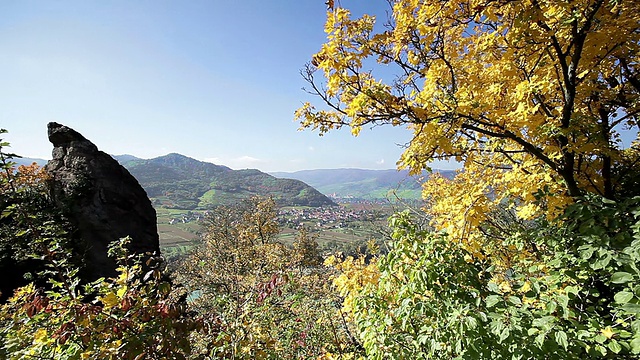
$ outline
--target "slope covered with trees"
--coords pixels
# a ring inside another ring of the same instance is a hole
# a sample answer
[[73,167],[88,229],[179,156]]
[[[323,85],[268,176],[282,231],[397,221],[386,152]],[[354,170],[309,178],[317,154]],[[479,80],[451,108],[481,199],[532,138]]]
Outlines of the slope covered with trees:
[[[319,169],[317,170],[306,170],[294,172],[284,172],[272,173],[275,177],[284,178],[290,178],[300,180],[312,186],[324,194],[334,195],[338,197],[351,197],[365,199],[384,199],[397,195],[405,199],[417,199],[421,198],[422,183],[429,175],[428,171],[416,176],[411,176],[407,170],[396,170],[392,169],[386,170],[344,169]],[[438,172],[447,177],[452,177],[455,171],[445,170]]]
[[283,205],[313,206],[334,205],[332,201],[315,189],[300,181],[288,179],[279,179],[257,170],[233,170],[227,167],[199,161],[179,154],[170,154],[165,156],[147,160],[127,158],[121,158],[122,163],[140,183],[144,188],[156,206],[184,209],[207,209],[220,204],[232,204],[242,199],[257,195],[272,196],[278,204]]

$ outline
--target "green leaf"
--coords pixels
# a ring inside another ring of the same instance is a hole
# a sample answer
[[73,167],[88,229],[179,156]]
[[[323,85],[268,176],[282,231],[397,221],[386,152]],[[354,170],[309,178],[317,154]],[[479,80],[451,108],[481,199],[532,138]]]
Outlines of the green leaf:
[[488,290],[492,292],[500,292],[500,289],[498,285],[494,282],[489,282],[487,285]]
[[636,314],[640,314],[640,304],[628,303],[621,306],[622,309],[627,312]]
[[615,340],[611,340],[608,345],[607,347],[613,352],[617,354],[622,350],[622,348],[620,344]]
[[595,250],[595,248],[591,246],[585,246],[585,247],[579,250],[581,259],[586,260],[590,259],[592,256]]
[[631,332],[624,330],[621,329],[616,332],[617,337],[618,336],[622,339],[626,339],[631,338],[633,334]]
[[[590,265],[592,269],[596,270],[603,269],[608,265],[611,259],[611,255],[607,254],[605,254],[607,255],[599,259]],[[606,348],[605,351],[606,353]]]
[[619,292],[614,295],[614,299],[617,303],[621,304],[625,304],[629,302],[634,296],[634,294],[628,291],[624,290]]
[[499,343],[500,343],[509,337],[510,333],[510,331],[508,327],[505,327],[501,332],[499,336]]
[[509,295],[508,300],[511,304],[516,305],[518,306],[522,304],[522,303],[519,297],[514,296],[510,296]]
[[4,209],[0,214],[0,219],[2,219],[11,216],[12,212],[12,209],[6,208],[8,209]]
[[611,280],[611,282],[617,284],[623,284],[628,282],[633,281],[633,275],[629,273],[625,272],[616,272],[612,275]]
[[564,295],[560,295],[557,297],[557,301],[563,309],[566,309],[568,306],[569,300],[568,296]]
[[634,354],[640,354],[640,336],[636,336],[630,343],[631,348],[631,352]]
[[419,336],[418,334],[417,341],[419,345],[422,345],[427,344],[428,340],[430,340],[430,335],[426,334],[420,334]]
[[532,326],[543,329],[548,328],[550,328],[552,323],[555,322],[556,318],[552,316],[546,316],[532,320]]
[[483,312],[478,312],[478,315],[481,321],[483,322],[487,322],[488,320],[488,319],[487,315]]
[[496,304],[502,300],[502,298],[498,295],[491,295],[487,297],[485,301],[488,308],[495,306]]
[[576,295],[579,293],[579,290],[577,286],[568,286],[564,289],[567,294],[571,294]]
[[24,229],[26,230],[21,230],[16,233],[16,237],[21,237],[29,233],[30,233],[31,230],[29,229]]
[[555,338],[556,342],[566,350],[568,347],[568,343],[567,334],[563,331],[559,331],[555,333]]

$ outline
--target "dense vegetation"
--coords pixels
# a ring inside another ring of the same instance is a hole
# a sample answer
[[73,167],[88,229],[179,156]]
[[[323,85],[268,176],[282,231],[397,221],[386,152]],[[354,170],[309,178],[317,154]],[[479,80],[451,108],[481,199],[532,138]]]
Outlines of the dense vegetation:
[[[463,166],[454,179],[433,175],[422,187],[432,228],[427,232],[404,213],[392,218],[393,240],[388,254],[368,264],[351,260],[335,263],[345,273],[335,281],[345,298],[344,310],[351,314],[369,358],[551,358],[630,357],[640,354],[640,321],[638,190],[640,87],[640,6],[638,2],[595,0],[573,2],[557,1],[424,1],[402,0],[389,2],[391,16],[383,26],[372,16],[352,17],[349,11],[330,0],[326,26],[327,40],[304,73],[312,92],[323,101],[320,109],[307,102],[296,114],[303,127],[325,132],[348,126],[356,136],[364,126],[406,126],[414,135],[399,163],[416,175],[426,170],[433,159],[456,160]],[[635,142],[624,144],[621,138],[636,136]]]
[[[8,293],[0,310],[0,357],[14,359],[37,357],[44,359],[158,359],[211,358],[291,358],[310,357],[330,351],[347,352],[356,345],[349,335],[349,329],[337,310],[339,299],[330,286],[330,269],[322,267],[317,242],[302,228],[292,246],[288,247],[274,241],[279,231],[275,201],[270,198],[251,198],[230,206],[217,206],[204,219],[205,231],[199,246],[168,271],[164,259],[152,257],[141,263],[141,257],[127,253],[128,238],[113,242],[110,253],[119,262],[118,277],[87,282],[82,279],[83,266],[68,234],[72,230],[52,203],[46,185],[46,174],[37,166],[16,166],[4,149],[8,144],[2,142],[0,149],[2,168],[0,179],[2,220],[0,224],[3,270],[24,277],[22,283],[10,283],[2,289]],[[19,265],[28,260],[38,261],[27,268]]]
[[[400,162],[416,175],[427,169],[430,159],[457,159],[463,167],[453,179],[433,175],[424,185],[425,211],[399,212],[389,219],[390,238],[381,252],[373,241],[364,256],[331,256],[320,266],[317,243],[303,228],[292,248],[276,243],[275,201],[258,197],[232,205],[218,207],[208,215],[201,245],[165,276],[161,261],[145,270],[115,242],[112,253],[123,261],[118,277],[82,284],[78,278],[80,266],[70,256],[63,219],[47,206],[47,195],[37,172],[26,168],[15,169],[2,153],[2,249],[24,240],[24,256],[41,260],[44,267],[37,282],[19,288],[0,310],[0,340],[4,358],[94,358],[371,359],[545,359],[634,358],[640,356],[640,204],[638,139],[625,146],[619,139],[630,134],[637,137],[640,100],[640,6],[637,2],[612,0],[432,1],[397,0],[389,2],[391,17],[385,27],[376,26],[374,17],[352,18],[349,11],[328,0],[327,41],[305,72],[312,88],[329,107],[322,111],[307,103],[296,113],[304,126],[326,131],[348,125],[356,135],[364,125],[375,124],[407,125],[415,134]],[[399,70],[396,77],[376,76],[375,63]],[[317,70],[324,75],[327,83],[318,83]]]

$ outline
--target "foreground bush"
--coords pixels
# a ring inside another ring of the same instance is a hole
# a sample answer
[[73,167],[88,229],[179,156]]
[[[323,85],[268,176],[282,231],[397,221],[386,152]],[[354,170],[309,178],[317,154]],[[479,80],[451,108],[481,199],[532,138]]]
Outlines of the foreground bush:
[[277,224],[275,203],[272,199],[254,198],[232,206],[220,206],[206,216],[202,245],[195,248],[176,271],[176,277],[190,292],[189,308],[207,319],[206,325],[213,333],[202,333],[195,338],[194,345],[199,351],[214,358],[247,359],[313,359],[328,353],[350,352],[354,344],[346,324],[339,311],[340,300],[333,290],[329,279],[331,270],[319,265],[317,244],[311,235],[303,229],[291,248],[277,242],[275,238],[279,231]]
[[[3,358],[19,359],[36,357],[42,359],[183,359],[190,354],[189,333],[198,327],[198,322],[185,312],[183,305],[170,283],[163,279],[160,267],[138,264],[121,251],[119,259],[122,266],[118,267],[119,277],[111,279],[101,279],[89,284],[81,285],[77,270],[68,268],[61,257],[65,250],[53,246],[47,256],[49,280],[47,288],[37,288],[33,283],[19,289],[0,309],[0,336]],[[123,239],[114,249],[123,250],[127,239]]]
[[538,223],[529,234],[515,233],[503,241],[505,246],[522,249],[524,242],[536,242],[538,251],[525,258],[513,260],[508,267],[500,267],[475,257],[460,243],[441,233],[433,233],[419,229],[407,213],[398,214],[390,222],[394,230],[390,253],[379,259],[375,268],[362,264],[354,267],[351,259],[336,266],[344,272],[334,280],[346,299],[343,305],[352,317],[369,359],[453,359],[457,358],[492,359],[543,359],[630,358],[640,354],[640,228],[640,197],[618,203],[591,196],[570,207],[560,223]]

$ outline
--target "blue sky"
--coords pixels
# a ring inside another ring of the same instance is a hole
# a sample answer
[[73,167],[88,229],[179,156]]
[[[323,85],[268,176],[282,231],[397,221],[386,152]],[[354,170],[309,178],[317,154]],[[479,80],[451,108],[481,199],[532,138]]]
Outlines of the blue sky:
[[[300,89],[306,85],[299,72],[326,39],[323,31],[326,9],[323,0],[167,1],[18,1],[2,0],[0,7],[0,127],[10,130],[5,139],[11,142],[13,152],[29,157],[50,158],[51,146],[46,137],[46,122],[56,121],[74,128],[91,140],[102,150],[112,154],[128,154],[148,158],[174,152],[238,169],[255,168],[265,171],[292,171],[306,169],[351,167],[374,169],[392,169],[411,135],[403,128],[380,127],[353,138],[347,129],[322,136],[310,131],[300,132],[293,118],[294,111],[305,101],[314,100]],[[385,6],[385,0],[343,0],[342,5],[359,12],[379,13]]]

